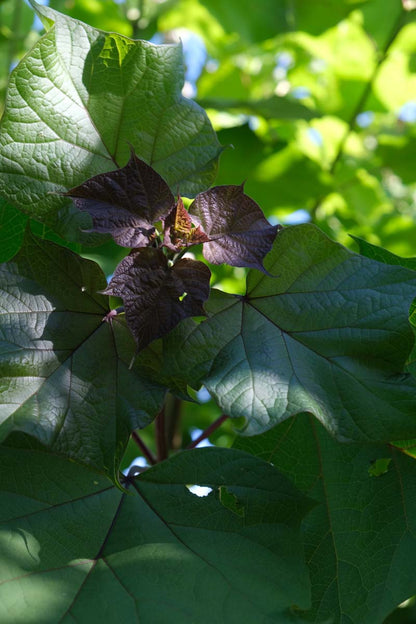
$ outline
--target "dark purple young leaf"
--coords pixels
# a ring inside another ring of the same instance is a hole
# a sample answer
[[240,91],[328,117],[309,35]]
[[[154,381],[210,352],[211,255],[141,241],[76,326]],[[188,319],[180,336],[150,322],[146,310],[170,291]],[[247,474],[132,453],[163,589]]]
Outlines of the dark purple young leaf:
[[260,208],[253,199],[244,194],[243,186],[228,185],[215,187],[198,195],[190,207],[190,213],[201,226],[203,230],[210,240],[204,245],[203,250],[204,257],[213,264],[227,263],[233,266],[240,266],[258,269],[265,272],[263,265],[263,260],[265,256],[271,249],[277,232],[280,226],[271,226]]
[[156,339],[166,334],[182,320],[188,317],[206,315],[202,305],[209,295],[210,269],[201,262],[183,258],[171,267],[162,251],[154,248],[140,248],[132,251],[118,266],[110,283],[104,293],[121,297],[124,304],[127,322],[140,350]]
[[67,195],[73,198],[77,208],[90,214],[93,221],[92,231],[104,233],[111,233],[116,243],[125,247],[144,247],[150,243],[155,232],[154,223],[165,217],[174,207],[174,197],[166,183],[160,175],[132,152],[130,160],[125,167],[92,177],[81,185],[68,191]]
[[193,226],[191,216],[185,208],[180,196],[176,205],[168,215],[164,223],[164,244],[169,250],[177,251],[184,247],[188,247],[194,245],[207,242],[209,239],[203,231],[200,226],[196,227]]

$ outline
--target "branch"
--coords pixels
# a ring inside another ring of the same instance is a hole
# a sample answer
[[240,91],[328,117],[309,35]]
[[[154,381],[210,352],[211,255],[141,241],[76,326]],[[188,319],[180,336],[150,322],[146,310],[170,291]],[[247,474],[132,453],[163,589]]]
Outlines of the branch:
[[157,461],[155,457],[151,451],[135,431],[133,431],[131,435],[133,439],[139,447],[143,453],[143,454],[151,465],[156,465]]
[[202,441],[210,436],[214,431],[220,427],[223,422],[230,417],[227,415],[223,414],[216,420],[206,429],[194,440],[185,448],[189,449],[194,448]]
[[[334,159],[329,170],[329,174],[333,175],[339,161],[343,154],[345,146],[349,136],[353,130],[356,124],[356,118],[361,113],[373,87],[376,78],[380,70],[381,66],[387,57],[389,50],[394,42],[402,27],[404,16],[404,11],[402,10],[392,30],[389,38],[380,52],[379,57],[370,78],[366,84],[362,93],[350,117],[346,131],[340,142]],[[316,212],[322,201],[321,197],[310,210],[311,217],[314,218]]]
[[168,457],[168,451],[166,442],[165,419],[165,406],[163,406],[161,410],[157,416],[155,422],[156,434],[157,456],[157,461],[160,462],[164,460]]

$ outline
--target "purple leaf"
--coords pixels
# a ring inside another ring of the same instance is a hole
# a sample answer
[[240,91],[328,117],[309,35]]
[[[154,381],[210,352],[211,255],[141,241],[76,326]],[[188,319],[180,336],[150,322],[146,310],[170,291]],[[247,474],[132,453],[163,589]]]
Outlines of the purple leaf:
[[142,247],[150,245],[155,235],[154,223],[164,218],[171,211],[175,204],[174,198],[168,186],[159,174],[132,152],[130,160],[125,167],[92,177],[81,185],[70,190],[65,194],[72,197],[77,208],[90,214],[93,221],[92,231],[104,233],[111,233],[116,243],[125,247]]
[[168,215],[164,223],[164,239],[163,243],[169,250],[177,251],[183,248],[209,241],[209,239],[199,226],[193,228],[192,219],[188,212],[184,207],[182,199],[179,197],[176,205]]
[[228,185],[215,187],[198,195],[190,207],[190,211],[196,222],[200,224],[203,230],[210,240],[203,247],[203,256],[210,262],[214,264],[227,263],[233,266],[240,266],[258,269],[267,273],[263,266],[263,260],[265,256],[271,249],[277,232],[281,226],[271,226],[260,208],[253,199],[244,194],[243,186]]
[[127,323],[137,343],[139,349],[142,349],[152,341],[163,336],[176,326],[183,319],[193,316],[206,315],[202,305],[209,295],[210,270],[204,263],[188,259],[182,259],[170,267],[166,257],[160,249],[148,247],[134,250],[119,264],[110,283],[103,293],[122,297],[124,305]]

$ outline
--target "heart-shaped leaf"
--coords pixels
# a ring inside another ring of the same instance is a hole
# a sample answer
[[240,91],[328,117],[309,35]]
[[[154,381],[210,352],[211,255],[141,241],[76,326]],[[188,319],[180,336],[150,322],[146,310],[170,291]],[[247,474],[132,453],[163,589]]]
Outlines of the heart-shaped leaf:
[[181,259],[170,268],[167,259],[162,250],[153,248],[143,248],[134,250],[119,264],[109,285],[104,292],[123,298],[126,315],[126,319],[139,348],[142,349],[152,341],[166,334],[182,320],[188,317],[205,315],[203,304],[209,295],[210,270],[203,262],[187,259]]
[[416,272],[397,266],[390,266],[362,257],[331,241],[315,226],[307,224],[283,229],[266,261],[266,267],[276,278],[250,271],[247,281],[247,294],[241,298],[215,292],[205,307],[209,318],[198,326],[189,325],[182,339],[175,333],[167,339],[165,366],[167,372],[176,378],[182,377],[197,387],[203,382],[227,415],[247,418],[247,433],[254,434],[266,430],[292,415],[304,411],[312,412],[339,440],[362,440],[387,441],[416,436],[416,380],[402,371],[414,340],[408,320],[409,309],[416,292]]
[[191,214],[195,217],[210,241],[204,245],[203,250],[204,257],[213,264],[227,263],[233,266],[249,267],[264,271],[263,260],[272,247],[279,226],[271,226],[258,205],[248,196],[244,194],[243,186],[228,185],[215,187],[198,195],[190,207]]
[[182,49],[180,45],[158,45],[130,39],[114,33],[105,33],[55,11],[32,2],[49,29],[15,68],[10,78],[5,111],[0,127],[0,193],[17,207],[36,219],[54,225],[62,233],[74,232],[72,218],[76,227],[86,227],[85,215],[82,220],[72,216],[75,210],[63,193],[95,175],[123,166],[128,160],[131,145],[139,156],[158,171],[174,191],[191,196],[208,187],[213,181],[221,148],[205,112],[198,105],[182,96],[181,91],[184,79]]
[[[59,622],[65,620],[99,622],[184,622],[240,624],[244,622],[293,622],[292,608],[306,609],[310,607],[309,582],[300,539],[299,522],[312,506],[311,502],[271,465],[240,451],[210,448],[184,452],[126,482],[129,493],[123,493],[81,466],[31,450],[0,448],[1,519],[4,523],[0,536],[0,548],[4,565],[0,566],[0,620],[5,621]],[[208,485],[213,491],[203,499],[191,493],[187,487],[192,484]],[[225,492],[236,502],[238,514],[226,500]]]
[[150,244],[155,231],[153,224],[168,215],[174,206],[174,198],[169,188],[160,175],[132,152],[130,159],[125,167],[108,173],[100,174],[88,180],[81,185],[70,190],[67,194],[72,197],[77,208],[90,214],[93,220],[93,231],[105,233],[111,233],[116,243],[126,247],[142,247]]
[[304,617],[312,622],[348,622],[352,624],[368,624],[381,623],[396,606],[414,594],[415,588],[414,562],[416,555],[416,498],[414,494],[416,475],[416,461],[385,445],[342,445],[333,440],[323,428],[310,415],[302,414],[260,436],[236,439],[236,446],[270,462],[285,474],[305,493],[321,503],[303,520],[302,527],[305,550],[311,577],[313,610]]
[[36,439],[48,449],[89,465],[117,480],[118,466],[131,430],[148,424],[156,415],[164,398],[165,388],[127,369],[134,350],[134,343],[124,322],[117,317],[112,323],[103,323],[103,317],[109,310],[107,297],[96,292],[106,286],[106,281],[101,269],[93,262],[81,258],[72,252],[53,243],[40,240],[27,232],[24,244],[12,262],[0,266],[0,293],[2,304],[0,315],[1,354],[0,359],[0,439],[4,440],[11,432],[20,432]]

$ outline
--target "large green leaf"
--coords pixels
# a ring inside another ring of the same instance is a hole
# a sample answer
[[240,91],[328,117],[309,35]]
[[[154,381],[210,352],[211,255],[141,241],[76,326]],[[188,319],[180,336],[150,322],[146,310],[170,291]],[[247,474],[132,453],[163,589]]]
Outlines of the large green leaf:
[[1,313],[0,318],[1,355],[0,362],[0,439],[4,440],[8,434],[19,432],[33,437],[48,449],[89,465],[116,479],[119,462],[132,429],[147,425],[156,414],[163,399],[165,389],[156,383],[149,382],[128,368],[129,360],[134,352],[134,342],[125,324],[116,317],[111,324],[101,321],[108,310],[108,298],[96,292],[106,287],[106,280],[100,268],[93,262],[81,258],[69,250],[52,243],[35,238],[28,231],[23,247],[12,262],[0,266]]
[[277,235],[275,246],[265,260],[265,267],[275,278],[251,270],[247,282],[247,294],[242,297],[217,293],[205,307],[210,317],[198,326],[187,325],[185,335],[173,334],[171,347],[167,346],[166,371],[176,377],[184,377],[196,386],[203,382],[224,411],[232,417],[246,417],[248,434],[263,432],[291,415],[304,411],[312,412],[339,440],[373,440],[384,441],[415,436],[416,430],[416,382],[410,376],[402,373],[413,342],[412,332],[408,320],[409,309],[416,292],[416,272],[401,267],[382,264],[353,253],[329,239],[312,224],[287,228]]
[[416,499],[414,492],[416,465],[415,460],[385,445],[342,445],[333,440],[323,428],[310,416],[303,414],[280,425],[262,436],[237,439],[236,446],[272,463],[282,471],[305,493],[321,503],[303,521],[305,551],[311,575],[313,608],[309,621],[330,621],[336,624],[380,624],[392,609],[416,592],[414,562],[416,555]]
[[[1,522],[0,545],[2,560],[0,567],[0,620],[10,622],[88,622],[160,624],[194,622],[198,624],[256,622],[267,624],[287,624],[296,620],[291,608],[310,609],[309,582],[299,532],[300,521],[313,504],[271,465],[240,451],[214,448],[183,452],[126,483],[130,493],[124,494],[81,466],[31,450],[19,451],[3,447],[0,451]],[[210,487],[214,490],[204,499],[193,494],[185,487],[191,483]]]
[[192,195],[210,186],[216,171],[216,162],[221,149],[205,112],[193,102],[182,97],[183,71],[182,48],[178,45],[156,45],[143,41],[135,41],[113,33],[104,33],[46,7],[37,7],[50,28],[11,74],[5,113],[0,128],[0,193],[25,212],[39,220],[53,224],[62,232],[68,231],[71,211],[68,198],[62,198],[60,194],[98,173],[112,170],[127,163],[131,144],[138,155],[158,171],[175,192]]

